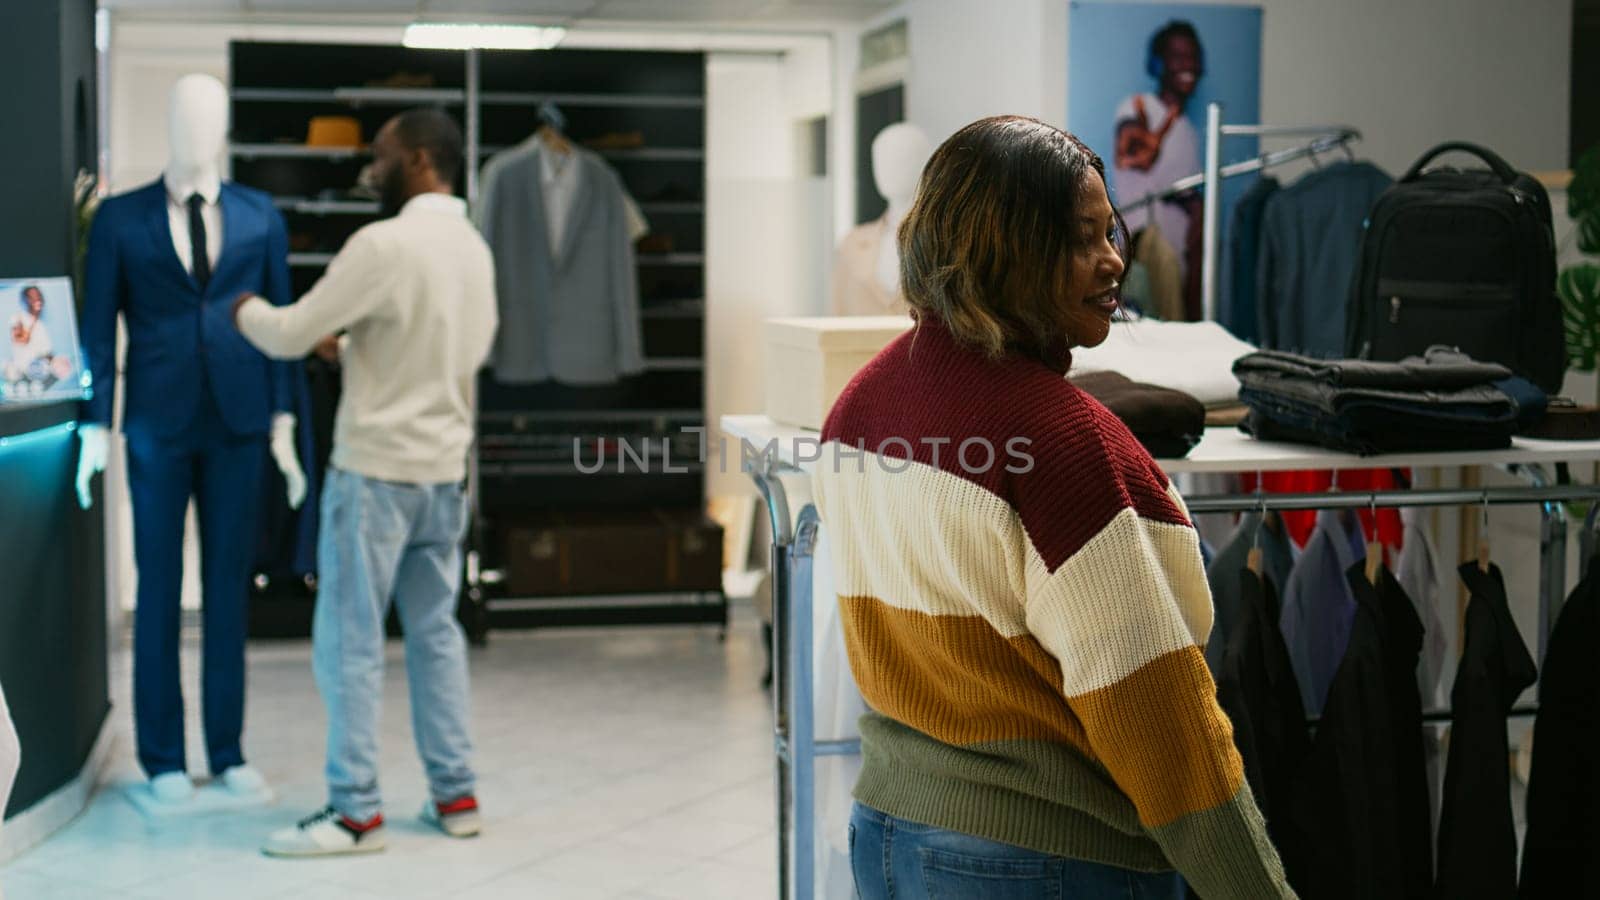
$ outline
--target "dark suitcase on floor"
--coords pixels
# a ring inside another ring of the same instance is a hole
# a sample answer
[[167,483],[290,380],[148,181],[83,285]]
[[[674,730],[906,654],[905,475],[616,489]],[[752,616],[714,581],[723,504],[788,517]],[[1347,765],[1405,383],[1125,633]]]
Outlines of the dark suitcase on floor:
[[[1378,199],[1367,222],[1348,317],[1347,354],[1385,362],[1420,355],[1431,345],[1453,346],[1477,360],[1502,363],[1551,394],[1559,392],[1566,367],[1565,336],[1560,302],[1555,291],[1556,268],[1550,204],[1543,186],[1529,175],[1516,171],[1494,152],[1470,143],[1444,143],[1423,155],[1401,179]],[[1452,150],[1472,154],[1488,164],[1489,170],[1440,168],[1424,172],[1426,164]]]
[[522,597],[720,591],[722,568],[722,529],[699,509],[626,512],[553,513],[510,527],[505,534],[505,588],[508,595]]

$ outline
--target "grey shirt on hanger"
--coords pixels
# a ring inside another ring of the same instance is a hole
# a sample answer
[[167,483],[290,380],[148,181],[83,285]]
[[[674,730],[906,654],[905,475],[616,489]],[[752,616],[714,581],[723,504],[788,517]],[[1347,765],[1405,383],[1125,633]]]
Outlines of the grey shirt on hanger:
[[1218,675],[1233,627],[1240,621],[1243,599],[1243,577],[1251,547],[1258,542],[1263,552],[1263,576],[1280,592],[1286,585],[1296,557],[1295,549],[1281,520],[1273,527],[1262,527],[1260,512],[1250,512],[1243,516],[1231,537],[1207,568],[1207,578],[1212,591],[1214,615],[1213,628],[1205,649],[1205,658],[1214,675]]
[[549,152],[535,137],[492,158],[483,171],[476,220],[494,255],[501,326],[490,362],[498,381],[521,385],[552,380],[571,385],[603,385],[644,370],[639,314],[639,300],[627,196],[618,176],[597,155],[577,147],[567,165],[579,167],[575,193],[562,235],[550,236],[541,180],[540,154]]

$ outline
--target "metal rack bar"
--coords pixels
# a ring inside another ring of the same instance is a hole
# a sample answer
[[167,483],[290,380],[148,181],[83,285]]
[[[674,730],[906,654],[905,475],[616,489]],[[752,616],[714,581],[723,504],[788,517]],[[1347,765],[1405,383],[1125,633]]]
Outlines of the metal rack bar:
[[435,88],[340,87],[320,89],[235,88],[231,93],[232,100],[250,102],[318,103],[337,103],[385,105],[440,104],[457,104],[465,101],[465,94],[461,89]]
[[230,146],[230,154],[239,159],[274,158],[320,159],[331,161],[341,161],[365,156],[370,152],[366,149],[353,147],[315,147],[296,144],[238,143]]
[[1365,491],[1341,491],[1326,493],[1209,495],[1184,498],[1190,513],[1216,513],[1273,510],[1277,511],[1414,507],[1466,506],[1487,502],[1491,505],[1523,505],[1600,499],[1600,486],[1586,485],[1552,486],[1496,488],[1461,488]]
[[334,215],[377,215],[380,211],[380,205],[375,201],[321,201],[306,199],[283,197],[274,198],[274,205],[281,210],[301,214],[325,216]]
[[1220,104],[1212,103],[1207,106],[1207,129],[1206,133],[1203,205],[1203,256],[1201,281],[1203,320],[1210,321],[1215,319],[1215,300],[1219,275],[1217,267],[1221,197],[1217,188],[1221,180],[1221,142],[1222,132]]
[[476,210],[479,175],[478,166],[472,163],[479,158],[478,150],[481,140],[481,51],[473,47],[466,52],[465,65],[465,160],[469,163],[465,167],[466,171],[465,192],[469,208]]
[[484,92],[481,97],[481,104],[537,107],[547,100],[561,106],[592,107],[682,108],[686,109],[703,108],[705,104],[704,97],[685,95],[626,94],[546,93],[516,92]]

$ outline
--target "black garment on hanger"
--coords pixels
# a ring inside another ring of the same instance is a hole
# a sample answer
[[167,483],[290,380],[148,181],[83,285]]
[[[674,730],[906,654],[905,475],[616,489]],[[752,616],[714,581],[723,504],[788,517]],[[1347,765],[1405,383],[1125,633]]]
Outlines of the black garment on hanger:
[[1348,573],[1359,607],[1370,603],[1380,612],[1384,643],[1384,673],[1388,684],[1386,704],[1391,724],[1397,794],[1395,799],[1403,879],[1403,897],[1426,897],[1433,880],[1433,835],[1431,817],[1432,805],[1422,729],[1422,705],[1417,678],[1425,630],[1414,603],[1388,569],[1384,568],[1378,585],[1370,584],[1363,571]]
[[1309,836],[1295,815],[1296,779],[1311,749],[1304,708],[1287,649],[1279,629],[1279,601],[1272,583],[1246,568],[1239,569],[1237,616],[1231,628],[1218,671],[1219,702],[1233,723],[1235,743],[1243,760],[1246,778],[1266,820],[1269,836],[1281,856],[1289,883],[1299,890],[1306,882],[1310,852]]
[[1600,655],[1596,643],[1600,636],[1600,556],[1590,560],[1587,574],[1568,598],[1557,619],[1549,641],[1539,688],[1539,712],[1535,723],[1532,765],[1527,794],[1527,829],[1522,860],[1520,896],[1529,900],[1600,896],[1600,743]]
[[1442,900],[1516,897],[1517,844],[1510,798],[1510,767],[1506,717],[1521,692],[1536,681],[1536,667],[1509,612],[1502,574],[1496,565],[1484,574],[1475,563],[1465,563],[1457,569],[1471,596],[1466,612],[1463,650],[1452,694],[1452,722],[1438,842],[1438,872],[1434,895]]
[[1295,888],[1308,900],[1323,898],[1426,898],[1431,874],[1428,798],[1422,755],[1420,704],[1415,681],[1415,667],[1423,630],[1409,599],[1386,569],[1377,587],[1367,581],[1363,560],[1345,573],[1357,603],[1347,649],[1332,683],[1312,747],[1297,808],[1298,818],[1309,831],[1314,848],[1309,879]]

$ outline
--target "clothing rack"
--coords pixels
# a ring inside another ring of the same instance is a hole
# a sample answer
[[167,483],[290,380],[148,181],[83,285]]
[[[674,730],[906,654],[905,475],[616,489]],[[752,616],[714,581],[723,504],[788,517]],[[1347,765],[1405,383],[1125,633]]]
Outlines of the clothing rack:
[[[1321,154],[1342,150],[1350,156],[1349,142],[1362,139],[1361,131],[1349,126],[1335,125],[1280,126],[1256,124],[1222,124],[1222,105],[1214,102],[1207,105],[1207,116],[1204,169],[1118,207],[1123,214],[1187,194],[1202,187],[1203,213],[1202,310],[1205,321],[1215,320],[1221,199],[1220,182],[1226,179],[1262,171],[1306,158],[1317,159]],[[1221,163],[1221,139],[1230,136],[1269,138],[1302,138],[1302,143],[1288,148],[1262,153],[1253,158],[1225,165]]]
[[[1219,169],[1219,177],[1223,179],[1265,170],[1305,158],[1316,158],[1321,154],[1342,150],[1349,154],[1348,142],[1361,139],[1360,132],[1352,128],[1340,127],[1312,128],[1310,133],[1320,135],[1299,146],[1263,153],[1254,158],[1223,166]],[[1166,188],[1148,193],[1117,208],[1123,214],[1184,195],[1204,185],[1207,173],[1201,172],[1177,180]],[[1278,136],[1277,131],[1302,133],[1303,129],[1274,129],[1272,134],[1263,136]],[[1263,126],[1236,126],[1241,127],[1267,127]]]
[[[815,507],[806,498],[807,466],[794,457],[799,440],[816,440],[815,433],[778,425],[764,416],[725,416],[720,423],[724,434],[762,448],[776,441],[780,454],[762,456],[762,467],[749,473],[765,499],[772,529],[773,685],[780,889],[781,900],[812,900],[815,894],[816,758],[860,754],[859,739],[817,739],[815,732],[812,592],[815,551],[821,523]],[[1523,442],[1503,451],[1360,457],[1290,445],[1251,441],[1248,452],[1235,449],[1233,429],[1208,429],[1207,438],[1185,459],[1159,461],[1169,475],[1203,471],[1243,473],[1305,468],[1395,468],[1497,465],[1530,483],[1521,487],[1409,489],[1302,494],[1243,493],[1185,498],[1190,514],[1278,510],[1387,508],[1424,506],[1537,505],[1541,511],[1539,618],[1546,629],[1554,622],[1564,595],[1567,528],[1563,502],[1600,499],[1600,485],[1558,485],[1546,476],[1547,468],[1566,463],[1600,460],[1600,442]],[[1600,507],[1598,501],[1585,520],[1581,543],[1589,553]],[[1450,722],[1450,710],[1427,710],[1424,723]],[[1538,712],[1534,706],[1511,709],[1507,718],[1525,718]],[[792,502],[790,489],[802,492]],[[1222,449],[1206,450],[1208,441]]]
[[[1318,152],[1343,147],[1348,153],[1348,141],[1361,139],[1360,132],[1347,125],[1278,126],[1257,124],[1224,124],[1222,120],[1223,106],[1214,102],[1206,106],[1205,170],[1202,174],[1203,198],[1203,253],[1201,286],[1203,319],[1213,321],[1216,313],[1220,243],[1221,180],[1257,171],[1302,158],[1315,158]],[[1229,136],[1246,136],[1279,138],[1298,137],[1308,139],[1304,145],[1224,167],[1221,162],[1222,139]]]

